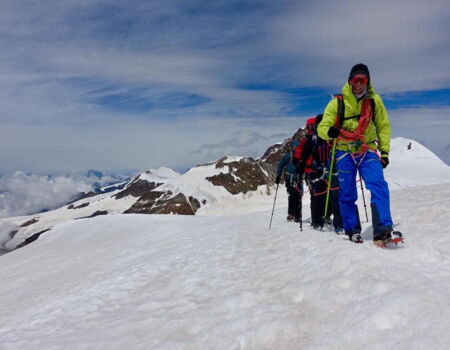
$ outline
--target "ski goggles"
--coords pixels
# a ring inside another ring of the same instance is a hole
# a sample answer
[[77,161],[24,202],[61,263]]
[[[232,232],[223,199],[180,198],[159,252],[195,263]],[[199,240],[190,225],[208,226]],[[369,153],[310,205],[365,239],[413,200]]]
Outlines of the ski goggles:
[[366,76],[362,75],[357,75],[353,77],[349,80],[349,83],[352,85],[362,84],[360,85],[367,85],[368,81],[368,78]]

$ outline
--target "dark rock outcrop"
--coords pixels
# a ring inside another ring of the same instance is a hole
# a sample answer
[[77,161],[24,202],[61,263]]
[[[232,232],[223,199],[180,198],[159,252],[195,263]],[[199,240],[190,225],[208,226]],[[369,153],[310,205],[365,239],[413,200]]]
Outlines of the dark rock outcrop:
[[192,197],[187,198],[184,194],[180,193],[174,196],[171,191],[164,192],[158,191],[153,191],[145,194],[130,208],[123,213],[161,214],[169,214],[192,215],[200,208],[200,202],[196,199]]
[[223,186],[232,194],[244,193],[256,190],[259,185],[272,185],[275,179],[277,166],[284,153],[290,149],[290,144],[292,140],[300,140],[304,135],[304,129],[298,129],[296,133],[290,138],[281,143],[270,146],[264,153],[262,157],[256,160],[249,158],[242,158],[241,160],[229,162],[226,157],[220,159],[216,164],[216,168],[228,167],[228,172],[206,178],[212,183],[217,186]]
[[300,128],[296,132],[292,137],[285,140],[281,143],[270,146],[264,153],[262,157],[257,160],[261,165],[268,173],[271,180],[271,184],[273,184],[275,179],[276,174],[276,170],[279,162],[284,154],[289,151],[290,147],[290,143],[294,140],[299,140],[305,136],[304,129]]
[[300,128],[296,132],[292,137],[285,140],[284,142],[270,146],[264,153],[262,157],[258,160],[263,163],[268,165],[275,171],[278,163],[281,158],[283,154],[289,150],[290,144],[293,140],[300,140],[305,135],[304,130]]
[[91,218],[102,215],[107,215],[108,213],[108,211],[104,210],[99,210],[97,211],[96,211],[92,214],[91,215],[77,218],[75,219],[80,219]]
[[34,219],[31,219],[21,224],[20,227],[26,227],[38,222],[40,220],[36,218],[32,218]]
[[135,179],[132,183],[123,190],[115,195],[114,198],[116,199],[120,199],[122,198],[130,195],[134,197],[140,197],[156,188],[157,187],[161,185],[161,183],[150,182],[143,180],[139,179]]
[[67,204],[68,205],[69,205],[82,199],[89,198],[101,194],[96,192],[91,191],[86,193],[85,192],[81,192],[74,196]]
[[70,204],[67,208],[68,209],[78,209],[83,208],[89,206],[89,204],[90,203],[86,202],[84,203],[83,203],[77,206],[74,206],[74,204]]
[[50,230],[50,228],[43,230],[32,235],[27,238],[21,243],[16,247],[16,249],[20,248],[29,244],[33,242],[38,239],[40,235]]
[[260,185],[264,185],[268,183],[268,174],[266,174],[260,164],[252,158],[242,158],[238,161],[227,161],[228,157],[222,157],[216,164],[216,168],[225,168],[229,171],[224,173],[205,178],[216,186],[223,186],[226,190],[232,194],[245,193],[256,190]]

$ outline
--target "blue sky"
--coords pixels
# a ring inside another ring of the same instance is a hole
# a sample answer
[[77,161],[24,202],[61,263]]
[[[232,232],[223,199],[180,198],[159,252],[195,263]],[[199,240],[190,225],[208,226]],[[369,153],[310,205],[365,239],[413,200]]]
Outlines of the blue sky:
[[448,163],[450,158],[450,4],[446,1],[309,1],[221,0],[213,1],[179,0],[129,1],[115,0],[17,1],[3,0],[0,5],[0,174],[18,170],[43,173],[73,172],[94,168],[107,171],[142,170],[163,165],[183,170],[196,164],[214,160],[224,154],[258,156],[270,145],[292,135],[309,117],[321,112],[333,93],[339,92],[353,63],[364,62],[369,66],[374,87],[383,98],[390,114],[394,136],[410,137],[422,142]]

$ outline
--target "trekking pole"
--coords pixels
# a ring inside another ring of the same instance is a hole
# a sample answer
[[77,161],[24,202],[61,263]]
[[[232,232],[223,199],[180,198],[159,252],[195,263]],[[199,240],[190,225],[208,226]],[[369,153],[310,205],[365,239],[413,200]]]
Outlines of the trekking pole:
[[299,202],[300,220],[299,222],[300,226],[300,231],[302,231],[302,207],[303,189],[303,180],[301,180],[301,185],[299,191],[300,197]]
[[273,206],[270,222],[269,226],[269,230],[270,230],[272,222],[274,212],[275,204],[277,196],[277,195],[279,184],[277,184],[275,196]]
[[361,175],[359,171],[359,177],[360,183],[362,194],[364,206],[366,218],[366,222],[369,222],[368,217],[366,204],[364,192],[363,188]]
[[325,206],[324,218],[326,217],[328,209],[329,197],[330,193],[331,183],[332,178],[334,161],[335,157],[336,145],[336,138],[334,138],[333,141],[332,154],[330,166],[330,170],[328,178],[327,190]]
[[[302,196],[300,199],[300,231],[302,231]],[[302,195],[303,197],[303,192]]]

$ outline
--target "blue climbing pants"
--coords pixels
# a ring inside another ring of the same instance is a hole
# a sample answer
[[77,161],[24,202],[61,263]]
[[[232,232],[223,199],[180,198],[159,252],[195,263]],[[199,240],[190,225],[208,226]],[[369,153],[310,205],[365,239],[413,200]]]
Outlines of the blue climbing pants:
[[343,226],[346,234],[361,233],[361,226],[356,201],[358,196],[357,191],[356,177],[358,169],[367,188],[371,194],[372,226],[373,225],[374,236],[385,231],[392,231],[393,225],[390,210],[390,202],[388,185],[384,178],[383,169],[377,154],[369,151],[362,155],[358,156],[353,156],[347,152],[337,150],[336,153],[338,175],[340,188],[339,195],[339,203],[343,220]]

